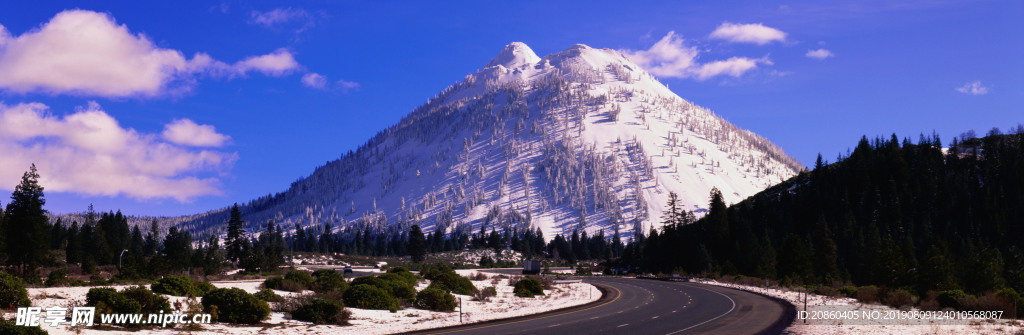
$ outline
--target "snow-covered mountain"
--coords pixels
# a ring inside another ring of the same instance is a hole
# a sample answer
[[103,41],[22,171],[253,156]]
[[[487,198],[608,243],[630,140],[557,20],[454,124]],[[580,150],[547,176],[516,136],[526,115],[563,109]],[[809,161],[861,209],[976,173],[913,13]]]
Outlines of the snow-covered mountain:
[[[602,229],[608,237],[617,229],[623,236],[658,225],[670,191],[675,191],[686,210],[704,213],[712,187],[720,189],[727,202],[737,202],[795,174],[803,167],[770,141],[726,121],[707,110],[681,98],[619,52],[608,49],[596,49],[579,44],[541,59],[524,43],[510,43],[480,71],[465,77],[359,147],[315,170],[310,176],[294,182],[288,190],[243,204],[242,214],[252,227],[274,220],[287,226],[330,226],[333,231],[350,227],[392,230],[418,224],[426,230],[477,232],[482,228],[541,228],[547,238],[581,228],[593,234]],[[228,209],[183,218],[182,224],[194,231],[206,233],[224,231]]]

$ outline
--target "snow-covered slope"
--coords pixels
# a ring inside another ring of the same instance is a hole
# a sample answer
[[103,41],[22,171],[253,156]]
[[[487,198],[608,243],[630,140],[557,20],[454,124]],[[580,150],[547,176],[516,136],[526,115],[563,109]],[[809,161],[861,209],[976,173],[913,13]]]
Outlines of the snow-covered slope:
[[[617,230],[626,238],[638,230],[657,226],[670,191],[676,192],[687,210],[704,213],[712,187],[720,188],[727,202],[736,202],[795,174],[802,166],[769,141],[729,123],[709,111],[679,97],[617,51],[577,45],[540,59],[527,45],[517,42],[508,45],[482,70],[449,87],[391,127],[382,131],[356,150],[319,168],[284,192],[251,201],[241,208],[247,222],[261,225],[272,219],[285,224],[343,229],[354,226],[395,231],[416,223],[427,231],[476,232],[484,227],[518,229],[539,227],[550,240],[555,234],[585,228],[591,235],[602,229],[607,237]],[[185,225],[197,231],[222,231],[228,216],[225,209],[185,218]]]

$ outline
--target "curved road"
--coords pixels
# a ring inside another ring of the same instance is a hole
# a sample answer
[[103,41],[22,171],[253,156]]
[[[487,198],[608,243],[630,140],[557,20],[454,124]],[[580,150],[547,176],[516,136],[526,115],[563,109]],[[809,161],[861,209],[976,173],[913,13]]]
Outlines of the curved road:
[[597,277],[585,280],[602,288],[607,294],[600,301],[575,308],[512,319],[423,331],[428,334],[553,334],[606,333],[671,334],[749,334],[778,333],[790,323],[795,315],[791,305],[781,303],[754,293],[711,285],[626,278]]

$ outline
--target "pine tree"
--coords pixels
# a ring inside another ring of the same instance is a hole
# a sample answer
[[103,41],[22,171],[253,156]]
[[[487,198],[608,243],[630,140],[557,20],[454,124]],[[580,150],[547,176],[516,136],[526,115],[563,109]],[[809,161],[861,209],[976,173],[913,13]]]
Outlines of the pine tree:
[[193,248],[190,234],[186,231],[180,230],[176,227],[171,227],[163,243],[164,247],[164,253],[172,269],[182,270],[190,266]]
[[680,211],[678,196],[675,192],[669,191],[669,199],[667,204],[668,210],[663,214],[662,219],[663,229],[668,230],[673,230],[677,229],[681,222],[683,216]]
[[776,278],[777,258],[775,249],[773,246],[770,239],[767,234],[764,234],[760,242],[760,251],[756,257],[759,261],[758,262],[756,276],[766,278]]
[[808,250],[803,240],[798,236],[791,233],[785,239],[783,244],[780,262],[778,263],[780,276],[787,277],[797,283],[808,283],[813,277],[813,268]]
[[143,248],[143,256],[148,257],[156,255],[159,245],[158,239],[159,235],[158,228],[158,223],[155,218],[151,223],[150,228],[145,237]]
[[211,235],[203,254],[203,270],[206,275],[214,275],[220,272],[221,264],[223,261],[223,257],[221,256],[219,239],[217,235]]
[[418,225],[413,225],[410,230],[409,237],[408,249],[414,263],[421,263],[425,260],[426,254],[426,241],[421,229]]
[[816,224],[813,247],[814,255],[814,265],[815,273],[819,280],[824,283],[829,284],[838,279],[838,248],[831,236],[832,234],[826,221],[824,216],[820,216]]
[[65,261],[69,264],[81,263],[81,249],[82,243],[80,230],[77,221],[73,221],[71,226],[68,231],[68,242],[65,251]]
[[244,256],[242,251],[242,245],[245,238],[244,221],[242,221],[240,211],[237,203],[235,203],[231,210],[228,225],[227,237],[225,242],[226,248],[227,258],[231,261],[236,263]]
[[947,249],[944,243],[937,243],[930,246],[926,258],[923,263],[921,274],[919,277],[920,282],[919,286],[926,290],[951,290],[957,288],[953,260],[947,253]]
[[11,195],[11,202],[7,204],[4,216],[4,237],[8,258],[7,263],[17,266],[23,278],[34,278],[35,268],[43,262],[47,253],[49,238],[48,218],[44,209],[45,201],[42,186],[38,184],[39,175],[33,163],[29,170],[23,174],[22,180]]

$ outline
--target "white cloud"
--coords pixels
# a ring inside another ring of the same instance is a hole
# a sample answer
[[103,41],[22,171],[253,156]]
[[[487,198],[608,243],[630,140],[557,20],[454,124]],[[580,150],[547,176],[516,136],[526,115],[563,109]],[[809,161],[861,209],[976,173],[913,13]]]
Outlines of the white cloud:
[[[133,129],[122,127],[96,103],[90,102],[88,106],[79,108],[73,113],[62,116],[53,116],[46,105],[39,103],[24,103],[11,106],[0,104],[0,158],[0,188],[13,188],[30,164],[35,163],[41,174],[41,183],[50,191],[109,196],[125,195],[136,199],[171,198],[184,202],[197,196],[221,194],[219,180],[203,174],[219,173],[228,170],[238,158],[238,154],[189,148],[172,141],[161,141],[159,135],[141,133]],[[189,123],[199,128],[198,135],[220,137],[226,142],[228,136],[217,134],[212,127],[207,129],[188,120],[177,120],[166,129],[177,129]]]
[[0,47],[4,47],[11,37],[9,33],[4,26],[0,25]]
[[301,78],[301,82],[306,86],[311,88],[320,89],[326,89],[327,85],[327,77],[316,73],[311,72],[306,74]]
[[348,81],[342,80],[338,80],[336,83],[341,87],[343,91],[347,92],[350,90],[358,89],[362,86],[359,83],[355,82]]
[[288,8],[277,8],[266,12],[252,11],[251,16],[250,23],[264,26],[268,28],[276,28],[291,22],[299,23],[300,27],[295,31],[298,33],[303,31],[314,25],[314,16],[302,9],[294,9],[290,7]]
[[966,94],[975,95],[975,96],[988,94],[989,88],[982,86],[981,81],[975,81],[967,83],[960,87],[956,88],[956,91]]
[[303,85],[312,88],[321,90],[336,89],[341,89],[345,94],[352,90],[356,90],[360,88],[360,84],[357,82],[342,80],[337,80],[332,84],[325,75],[322,75],[318,73],[311,72],[304,75],[301,80]]
[[164,139],[172,143],[190,146],[201,147],[222,147],[230,141],[230,136],[217,133],[215,127],[211,125],[200,125],[189,119],[178,119],[166,125],[162,135]]
[[732,57],[726,60],[715,61],[701,65],[693,70],[697,79],[702,80],[712,77],[724,74],[734,77],[738,77],[750,70],[756,68],[758,64],[772,65],[772,61],[765,59],[753,59],[741,57]]
[[772,65],[771,61],[766,58],[754,59],[742,57],[733,57],[726,60],[721,60],[700,64],[697,59],[700,53],[696,47],[686,45],[681,37],[676,37],[674,30],[669,33],[647,50],[620,50],[623,54],[652,74],[663,77],[692,78],[703,80],[720,75],[726,75],[738,77],[748,71],[755,69],[759,64]]
[[84,10],[69,10],[59,13],[41,27],[13,37],[0,25],[0,88],[19,93],[37,92],[112,97],[141,96],[157,96],[190,90],[195,84],[195,77],[203,75],[231,78],[242,76],[251,71],[277,76],[300,68],[288,50],[280,49],[270,54],[250,57],[231,65],[217,60],[204,53],[198,53],[188,60],[179,50],[160,48],[144,35],[132,33],[125,25],[119,25],[107,14]]
[[811,58],[822,60],[827,58],[834,57],[834,54],[830,51],[826,49],[821,48],[816,50],[808,50],[805,56]]
[[784,42],[787,34],[777,29],[765,26],[761,23],[753,24],[737,24],[724,22],[712,32],[709,37],[717,39],[722,39],[736,43],[752,43],[762,45],[775,41]]
[[243,75],[250,71],[257,71],[270,76],[281,76],[299,68],[299,64],[295,60],[293,55],[287,49],[278,49],[274,53],[258,56],[250,57],[236,63],[232,67],[236,73]]
[[251,18],[253,23],[271,27],[276,25],[294,20],[304,20],[311,17],[308,12],[302,9],[295,9],[288,7],[290,8],[277,8],[266,12],[252,11],[251,14]]

